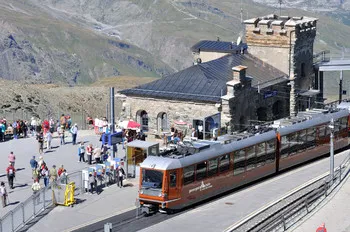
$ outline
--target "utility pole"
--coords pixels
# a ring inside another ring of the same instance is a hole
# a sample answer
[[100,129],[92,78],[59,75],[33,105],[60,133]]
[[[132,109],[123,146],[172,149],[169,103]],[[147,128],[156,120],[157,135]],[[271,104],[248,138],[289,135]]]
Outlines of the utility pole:
[[330,140],[330,184],[333,185],[334,173],[334,146],[333,142],[334,136],[334,120],[332,117],[329,127],[331,129]]
[[340,77],[339,90],[339,105],[342,101],[343,84],[342,86],[343,79],[343,72],[341,69],[340,73]]
[[281,10],[282,0],[278,0],[280,7],[280,17],[281,15]]

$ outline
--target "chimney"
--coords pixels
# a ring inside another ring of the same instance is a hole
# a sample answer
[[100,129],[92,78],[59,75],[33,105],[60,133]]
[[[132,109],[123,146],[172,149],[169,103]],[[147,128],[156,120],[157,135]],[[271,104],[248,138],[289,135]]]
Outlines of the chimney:
[[236,66],[232,68],[233,72],[233,80],[234,80],[241,83],[242,84],[244,84],[246,77],[246,71],[247,67],[246,66],[238,65],[240,66]]

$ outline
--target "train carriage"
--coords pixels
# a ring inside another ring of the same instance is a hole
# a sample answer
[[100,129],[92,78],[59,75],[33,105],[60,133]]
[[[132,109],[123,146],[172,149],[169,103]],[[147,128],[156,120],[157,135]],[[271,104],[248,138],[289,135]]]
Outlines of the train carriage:
[[325,154],[329,152],[329,132],[328,125],[331,119],[335,119],[335,149],[348,146],[349,110],[341,110],[333,113],[320,113],[285,126],[281,125],[279,129],[255,134],[246,134],[223,136],[217,141],[209,141],[187,142],[177,147],[166,151],[157,156],[150,156],[141,164],[139,200],[142,211],[148,213],[157,210],[166,212],[182,208],[261,178]]

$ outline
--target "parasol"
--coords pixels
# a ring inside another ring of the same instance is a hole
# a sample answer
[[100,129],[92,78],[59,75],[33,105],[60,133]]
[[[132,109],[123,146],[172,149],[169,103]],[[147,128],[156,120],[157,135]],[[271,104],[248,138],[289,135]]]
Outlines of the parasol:
[[121,128],[126,129],[130,129],[134,130],[139,129],[141,125],[138,123],[134,121],[130,120],[125,120],[127,121],[123,121],[118,124]]

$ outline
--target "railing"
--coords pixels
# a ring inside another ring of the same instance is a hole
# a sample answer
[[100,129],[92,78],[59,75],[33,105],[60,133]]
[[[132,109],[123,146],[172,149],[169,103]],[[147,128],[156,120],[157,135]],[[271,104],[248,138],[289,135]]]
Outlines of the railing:
[[57,184],[65,184],[68,182],[75,182],[76,190],[75,188],[76,194],[74,195],[79,195],[85,191],[82,185],[82,177],[81,170],[67,175],[66,177],[60,177],[56,182],[52,183],[47,187],[44,187],[13,209],[3,216],[0,220],[0,232],[20,231],[25,225],[34,219],[39,215],[46,210],[55,206],[52,192]]
[[272,231],[276,232],[281,231],[285,231],[293,226],[298,221],[312,211],[335,189],[348,174],[350,170],[350,153],[349,153],[343,163],[336,168],[334,175],[333,186],[329,174],[325,174],[313,180],[278,200],[261,209],[257,212],[247,218],[244,219],[226,230],[228,232],[236,232],[240,231],[244,232],[267,231]]

